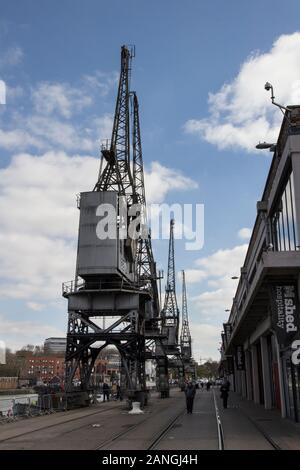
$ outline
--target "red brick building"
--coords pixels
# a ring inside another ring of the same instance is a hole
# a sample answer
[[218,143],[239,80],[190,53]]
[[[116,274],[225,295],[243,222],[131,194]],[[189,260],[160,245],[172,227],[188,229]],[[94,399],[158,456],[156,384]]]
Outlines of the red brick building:
[[63,356],[49,355],[40,355],[38,356],[33,354],[26,357],[20,374],[22,378],[26,378],[44,382],[45,383],[49,382],[53,377],[58,377],[62,380],[64,379],[65,369],[65,362]]
[[[51,354],[45,355],[37,355],[30,353],[26,353],[20,373],[21,378],[45,383],[49,383],[54,377],[58,378],[62,381],[64,380],[65,372],[65,360],[64,356]],[[95,363],[95,373],[100,380],[109,373],[106,359],[97,359]],[[79,379],[78,369],[74,378]]]

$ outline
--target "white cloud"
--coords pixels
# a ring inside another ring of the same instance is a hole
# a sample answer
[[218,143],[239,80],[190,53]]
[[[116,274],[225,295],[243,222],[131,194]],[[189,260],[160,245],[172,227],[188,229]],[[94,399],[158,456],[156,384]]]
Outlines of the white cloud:
[[79,152],[79,151],[88,152],[95,151],[97,147],[96,139],[86,133],[85,129],[79,128],[71,123],[62,122],[58,119],[47,116],[42,116],[34,115],[26,120],[25,125],[30,133],[36,138],[40,139],[44,148],[50,149],[54,147],[58,147],[65,150]]
[[268,80],[274,85],[276,100],[285,105],[299,104],[300,100],[300,32],[280,36],[274,43],[271,49],[267,53],[259,52],[253,53],[242,65],[238,74],[230,83],[224,84],[218,92],[209,94],[209,117],[205,119],[192,119],[186,122],[184,128],[186,132],[198,135],[205,140],[215,145],[220,149],[239,147],[250,152],[255,152],[255,146],[260,140],[274,142],[276,141],[282,117],[280,111],[271,104],[269,95],[264,89],[264,85]]
[[186,269],[185,272],[186,283],[197,283],[207,278],[207,274],[206,271],[197,269]]
[[202,317],[207,318],[211,318],[215,317],[221,321],[225,314],[225,310],[231,308],[233,298],[236,290],[237,284],[237,280],[232,280],[228,277],[224,277],[209,281],[208,286],[210,288],[214,288],[214,290],[208,290],[202,293],[197,296],[190,298],[197,306]]
[[[240,125],[236,125],[231,122],[224,122],[211,118],[199,120],[191,120],[186,123],[185,127],[185,131],[192,134],[197,134],[210,143],[216,145],[219,149],[223,150],[227,148],[235,148],[239,147],[250,152],[255,152],[255,145],[261,140],[269,142],[275,142],[279,129],[280,121],[281,119],[279,114],[277,118],[277,124],[271,127],[268,121],[265,117],[261,117],[254,121],[246,121]],[[230,119],[231,115],[227,118]]]
[[[38,150],[50,150],[57,148],[69,151],[81,152],[96,152],[99,146],[97,140],[108,136],[100,133],[107,130],[107,119],[104,115],[103,121],[106,125],[100,126],[97,121],[92,129],[86,129],[78,126],[70,122],[65,122],[51,116],[44,116],[33,114],[28,117],[17,115],[13,119],[9,124],[11,129],[0,129],[0,147],[12,151],[20,151],[34,148]],[[102,118],[99,118],[100,123]]]
[[[6,104],[6,100],[7,90],[6,83],[2,80],[0,80],[0,105],[2,105],[4,105]],[[0,107],[1,112],[4,109],[2,108],[1,110],[1,106]]]
[[63,337],[67,333],[57,328],[49,325],[31,321],[15,321],[9,320],[4,316],[0,314],[0,338],[6,342],[6,346],[15,350],[19,349],[27,344],[43,344],[45,338],[50,337]]
[[208,321],[212,318],[216,318],[222,321],[225,316],[224,310],[231,307],[233,298],[235,293],[238,281],[230,278],[233,276],[239,276],[241,266],[243,266],[248,244],[243,244],[230,249],[219,250],[211,255],[206,257],[201,258],[195,261],[195,264],[199,266],[199,270],[195,269],[187,270],[187,274],[191,270],[191,278],[187,277],[187,282],[201,282],[206,281],[207,287],[203,292],[195,296],[189,298],[196,307],[197,315]]
[[238,231],[238,236],[240,239],[249,240],[251,236],[252,232],[253,231],[249,228],[243,228]]
[[1,262],[0,271],[0,294],[2,298],[6,297],[14,299],[34,299],[35,302],[41,300],[53,300],[61,295],[61,287],[62,281],[67,281],[73,278],[75,267],[76,244],[72,242],[59,239],[54,239],[43,237],[33,231],[32,235],[11,233],[1,234],[0,239],[0,258]]
[[92,75],[84,75],[83,79],[86,84],[92,88],[97,90],[97,93],[100,93],[101,96],[106,96],[110,91],[116,87],[120,75],[116,72],[107,73],[99,71],[97,71]]
[[6,86],[7,100],[8,104],[14,99],[22,97],[24,93],[24,91],[22,87],[18,85],[14,87],[10,86],[7,83]]
[[42,311],[44,309],[45,305],[43,304],[38,303],[34,302],[27,302],[26,304],[28,308],[29,308],[35,311]]
[[194,358],[198,363],[200,359],[205,360],[211,358],[214,360],[220,360],[220,355],[218,350],[219,348],[221,326],[217,326],[206,323],[196,323],[190,322],[190,328],[192,339],[192,352]]
[[36,112],[40,114],[44,114],[48,115],[54,113],[54,112],[59,114],[65,118],[70,118],[74,112],[83,110],[83,108],[91,105],[93,101],[91,96],[87,95],[83,89],[76,88],[64,83],[57,83],[41,82],[32,92],[33,104]]
[[[199,295],[188,295],[189,310],[191,319],[190,324],[190,329],[192,338],[193,356],[197,361],[201,357],[206,359],[210,357],[215,360],[219,359],[219,350],[220,335],[222,328],[222,322],[227,321],[228,315],[225,310],[231,308],[232,302],[236,289],[238,281],[230,278],[234,275],[239,274],[240,268],[243,264],[247,248],[246,244],[227,249],[219,250],[211,255],[197,259],[194,263],[199,266],[199,269],[186,269],[186,282],[192,284],[199,283],[200,287],[205,280],[206,286]],[[214,324],[218,321],[218,325]]]
[[13,151],[17,149],[18,150],[24,149],[33,146],[37,148],[43,148],[43,142],[38,138],[37,138],[26,131],[21,129],[11,130],[7,130],[7,131],[0,129],[0,147]]
[[15,66],[19,64],[22,60],[24,55],[22,49],[18,46],[13,46],[9,48],[3,53],[2,52],[2,56],[0,60],[0,66]]
[[69,157],[65,152],[48,152],[42,155],[19,154],[14,157],[8,167],[0,170],[0,209],[2,228],[2,234],[9,232],[21,236],[35,234],[44,237],[57,237],[72,238],[76,232],[77,226],[78,211],[76,207],[76,194],[81,191],[92,190],[97,178],[99,166],[99,159],[86,156],[77,156]]
[[248,245],[244,244],[235,247],[231,249],[221,249],[211,255],[207,257],[198,259],[195,263],[200,267],[206,271],[208,277],[221,277],[226,275],[230,278],[232,276],[238,276],[240,271],[240,267],[243,265],[244,259]]
[[169,191],[182,190],[189,190],[194,189],[198,187],[197,183],[190,178],[182,174],[178,171],[174,169],[166,167],[162,165],[159,162],[155,161],[151,163],[150,169],[147,169],[145,176],[145,183],[147,196],[147,200],[152,203],[159,203],[163,201],[166,195]]
[[104,115],[100,117],[93,120],[93,125],[97,139],[104,140],[108,139],[109,141],[111,138],[112,131],[113,125],[113,116],[110,114],[104,114]]
[[[79,86],[74,86],[69,83],[49,82],[41,82],[29,90],[18,86],[14,88],[8,86],[7,93],[7,101],[21,98],[27,102],[25,108],[20,101],[17,108],[12,106],[0,107],[0,116],[2,120],[0,132],[0,147],[13,151],[35,150],[42,151],[57,149],[69,152],[88,152],[98,154],[101,140],[112,138],[113,115],[106,113],[95,118],[94,109],[91,105],[95,104],[97,96],[96,90],[87,84],[86,80],[82,80]],[[85,113],[83,121],[79,122],[76,115],[89,107],[89,114]]]

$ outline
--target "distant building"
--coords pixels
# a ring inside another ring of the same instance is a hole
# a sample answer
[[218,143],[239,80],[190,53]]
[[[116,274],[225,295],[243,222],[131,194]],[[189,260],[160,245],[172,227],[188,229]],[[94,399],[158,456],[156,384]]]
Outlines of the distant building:
[[105,358],[106,366],[106,380],[115,381],[119,381],[120,379],[120,355],[117,353],[111,353]]
[[47,338],[44,342],[44,350],[45,354],[63,354],[64,356],[66,349],[66,338],[62,338],[50,337],[52,338]]
[[[45,384],[63,382],[65,377],[65,357],[61,354],[46,354],[38,355],[30,353],[24,357],[24,361],[20,373],[20,377],[24,380],[29,380],[32,384],[44,382]],[[103,359],[96,359],[95,363],[93,379],[94,384],[99,382],[103,382],[105,375],[111,376],[113,369],[107,369],[107,360]],[[80,380],[79,371],[77,370],[74,377],[76,380]]]
[[43,355],[37,356],[32,354],[31,356],[27,356],[24,364],[21,371],[21,377],[23,378],[32,379],[32,381],[44,382],[45,383],[49,382],[54,376],[58,377],[62,380],[64,379],[65,371],[65,365],[64,358],[60,355]]
[[0,390],[16,389],[18,384],[18,377],[0,377]]

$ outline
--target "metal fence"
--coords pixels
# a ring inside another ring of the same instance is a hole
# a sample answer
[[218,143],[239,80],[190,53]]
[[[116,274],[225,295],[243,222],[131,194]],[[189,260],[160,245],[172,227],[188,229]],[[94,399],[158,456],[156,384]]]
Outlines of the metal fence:
[[35,397],[15,397],[12,399],[1,399],[0,420],[0,424],[3,424],[23,418],[45,415],[59,411],[65,411],[67,408],[67,400],[65,394],[46,394]]

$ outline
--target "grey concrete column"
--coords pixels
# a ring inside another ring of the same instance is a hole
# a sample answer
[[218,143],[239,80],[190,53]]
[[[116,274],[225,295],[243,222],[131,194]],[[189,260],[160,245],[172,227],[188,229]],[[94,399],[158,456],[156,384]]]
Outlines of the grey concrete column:
[[255,403],[258,404],[260,403],[259,385],[258,366],[258,362],[257,347],[254,345],[251,346],[252,365],[252,369],[253,389],[253,398]]
[[247,398],[247,397],[246,388],[247,390],[246,383],[246,373],[245,371],[241,371],[241,393],[243,398]]
[[241,372],[240,370],[236,370],[237,378],[237,393],[241,395],[242,391],[241,382]]
[[237,369],[236,364],[234,359],[234,369],[235,385],[235,392],[239,394],[240,394],[240,382],[239,371]]
[[265,409],[271,409],[272,407],[272,398],[271,377],[270,364],[268,351],[268,347],[267,338],[263,336],[260,339],[261,348],[262,364],[263,383],[264,393],[264,405]]
[[231,374],[227,377],[230,383],[230,390],[232,390],[233,392],[234,388],[234,374]]
[[252,375],[250,356],[250,351],[248,350],[246,351],[245,352],[245,360],[246,376],[247,392],[247,396],[246,396],[248,400],[252,400],[252,388],[251,373]]
[[239,379],[239,372],[235,366],[235,375],[236,389],[236,393],[240,394]]
[[284,419],[285,418],[287,414],[286,407],[286,398],[285,385],[283,372],[282,361],[280,355],[280,351],[278,343],[276,336],[275,335],[275,340],[277,356],[278,371],[279,379],[280,391],[281,411],[281,415]]

